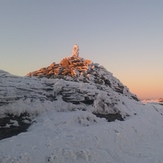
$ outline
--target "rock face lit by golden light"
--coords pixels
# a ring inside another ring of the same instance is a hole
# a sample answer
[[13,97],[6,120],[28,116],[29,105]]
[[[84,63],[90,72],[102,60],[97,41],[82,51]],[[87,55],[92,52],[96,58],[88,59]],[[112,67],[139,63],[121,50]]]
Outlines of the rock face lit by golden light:
[[58,64],[54,62],[49,66],[44,68],[42,68],[36,71],[28,73],[27,76],[38,76],[43,77],[54,78],[58,75],[65,76],[79,76],[86,72],[91,66],[93,69],[92,61],[88,60],[86,60],[83,58],[79,57],[79,48],[77,44],[75,44],[73,48],[72,55],[71,57],[66,57],[61,60]]

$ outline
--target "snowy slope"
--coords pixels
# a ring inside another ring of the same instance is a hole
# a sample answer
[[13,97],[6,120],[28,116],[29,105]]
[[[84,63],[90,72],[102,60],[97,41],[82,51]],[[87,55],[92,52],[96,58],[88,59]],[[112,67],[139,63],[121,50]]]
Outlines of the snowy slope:
[[[25,114],[28,118],[23,117],[20,121],[31,125],[26,132],[23,132],[16,136],[0,140],[0,163],[84,163],[88,162],[97,163],[101,162],[106,163],[154,163],[152,162],[161,163],[163,158],[162,152],[163,140],[162,142],[163,132],[163,109],[162,105],[144,104],[138,100],[136,96],[131,93],[126,86],[125,86],[109,72],[103,67],[88,61],[85,69],[81,68],[81,62],[85,63],[83,59],[78,57],[78,62],[80,65],[75,71],[75,76],[70,75],[56,74],[52,78],[43,73],[48,70],[48,66],[38,73],[42,76],[30,77],[21,77],[15,76],[0,70],[0,118],[2,119],[10,115],[19,117]],[[15,126],[21,126],[21,123],[16,118],[4,125],[0,124],[0,131],[4,129],[11,128]],[[74,63],[74,57],[67,58]],[[62,65],[58,63],[59,69],[57,70],[62,70]]]
[[[162,130],[163,126],[163,108],[156,110],[150,106],[144,106],[140,104],[133,104],[126,100],[138,114],[123,121],[108,122],[104,119],[98,118],[87,111],[57,112],[52,110],[45,112],[36,118],[37,123],[35,123],[30,127],[26,133],[22,133],[16,136],[6,139],[0,141],[0,162],[5,163],[9,162],[34,163],[32,162],[44,163],[48,162],[55,163],[59,163],[63,162],[70,163],[77,163],[93,162],[97,163],[101,162],[108,163],[138,163],[150,163],[157,162],[161,163],[163,158],[162,151],[163,142],[162,140],[163,134]],[[45,107],[48,111],[48,106]]]

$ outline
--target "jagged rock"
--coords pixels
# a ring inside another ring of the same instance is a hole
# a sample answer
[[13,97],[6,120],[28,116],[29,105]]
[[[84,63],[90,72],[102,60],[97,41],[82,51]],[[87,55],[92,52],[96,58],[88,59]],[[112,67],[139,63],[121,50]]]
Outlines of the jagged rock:
[[92,65],[92,62],[90,60],[86,60],[80,57],[79,56],[79,50],[78,45],[74,45],[73,52],[72,51],[72,56],[70,57],[65,58],[60,61],[60,63],[56,64],[54,61],[50,66],[43,68],[42,68],[37,71],[31,72],[26,75],[29,76],[36,76],[41,77],[54,78],[58,76],[59,75],[63,76],[67,76],[74,77],[79,76],[85,73],[87,73]]
[[83,58],[80,58],[76,56],[72,56],[72,57],[65,58],[61,60],[59,64],[52,63],[51,65],[45,68],[42,68],[37,71],[31,72],[26,76],[35,76],[42,77],[53,78],[57,76],[57,75],[68,76],[72,76],[70,77],[77,76],[78,76],[84,73],[89,69],[89,64],[90,66],[92,62],[88,60],[84,60]]
[[60,65],[64,68],[68,68],[70,64],[68,58],[64,58],[60,63]]

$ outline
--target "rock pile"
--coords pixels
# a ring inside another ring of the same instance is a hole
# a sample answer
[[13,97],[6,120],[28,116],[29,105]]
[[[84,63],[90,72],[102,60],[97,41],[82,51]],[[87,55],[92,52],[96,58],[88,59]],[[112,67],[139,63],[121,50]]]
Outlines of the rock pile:
[[92,66],[92,62],[90,60],[86,60],[80,57],[79,56],[79,50],[77,45],[74,45],[73,52],[72,51],[72,56],[70,57],[65,58],[61,60],[59,64],[56,64],[54,61],[50,66],[43,68],[42,68],[37,71],[31,72],[26,76],[36,76],[41,77],[54,78],[59,75],[60,76],[71,76],[71,77],[75,76],[79,76],[86,72],[89,68],[90,67]]
[[58,65],[54,61],[50,66],[43,68],[39,69],[38,71],[30,72],[30,73],[26,75],[31,77],[33,76],[51,78],[61,78],[65,80],[72,81],[94,84],[92,85],[97,84],[98,88],[102,90],[106,90],[106,87],[109,87],[114,91],[120,94],[122,94],[137,101],[139,101],[139,100],[136,95],[129,93],[129,89],[125,86],[109,72],[102,66],[89,60],[79,57],[79,50],[78,45],[74,45],[72,53],[72,55],[73,56],[62,59]]

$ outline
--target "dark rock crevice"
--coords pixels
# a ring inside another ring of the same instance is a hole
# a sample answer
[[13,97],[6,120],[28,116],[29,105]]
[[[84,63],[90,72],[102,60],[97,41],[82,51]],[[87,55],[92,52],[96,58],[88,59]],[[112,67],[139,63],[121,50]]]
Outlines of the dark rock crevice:
[[120,113],[109,113],[105,114],[101,113],[93,113],[96,117],[103,118],[105,118],[108,122],[112,122],[116,120],[123,121],[124,121],[124,119]]
[[19,116],[17,116],[10,114],[6,114],[6,116],[2,118],[0,118],[0,140],[14,136],[15,136],[23,132],[26,132],[28,128],[29,128],[32,123],[32,121],[28,113],[23,113]]

